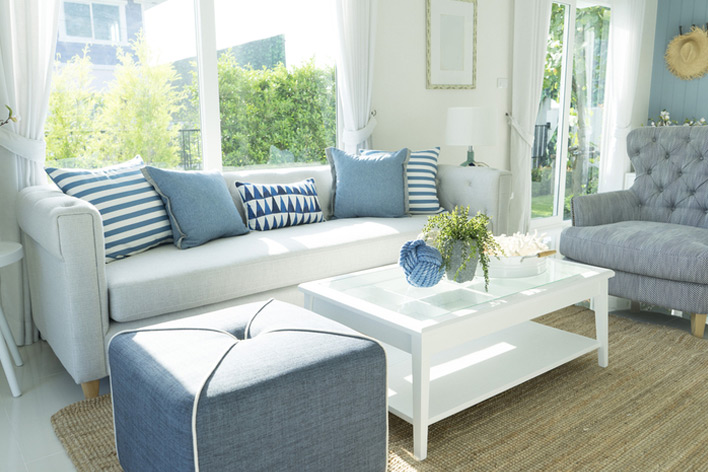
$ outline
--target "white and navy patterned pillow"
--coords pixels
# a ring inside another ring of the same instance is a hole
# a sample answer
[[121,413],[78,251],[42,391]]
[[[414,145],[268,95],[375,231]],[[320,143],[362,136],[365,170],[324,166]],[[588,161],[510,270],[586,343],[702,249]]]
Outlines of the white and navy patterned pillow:
[[[440,148],[437,147],[422,151],[411,151],[406,170],[408,191],[409,206],[409,214],[434,214],[446,211],[441,206],[437,194],[437,164]],[[360,150],[361,155],[367,155],[382,152],[374,150]]]
[[310,178],[300,182],[285,184],[264,184],[241,182],[237,181],[235,184],[243,202],[249,228],[253,230],[263,231],[290,226],[320,222],[324,221],[322,209],[319,202],[314,180]]
[[106,263],[141,252],[158,245],[172,241],[172,229],[162,199],[144,177],[141,171],[144,164],[139,155],[129,161],[118,165],[99,169],[69,169],[49,168],[45,169],[50,177],[64,193],[84,200],[96,206],[102,218],[106,251]]

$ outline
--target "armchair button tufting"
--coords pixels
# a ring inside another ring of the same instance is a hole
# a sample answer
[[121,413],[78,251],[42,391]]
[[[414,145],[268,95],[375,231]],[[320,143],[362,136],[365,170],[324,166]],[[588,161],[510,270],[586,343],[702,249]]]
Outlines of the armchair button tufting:
[[652,142],[656,142],[656,138],[654,138],[656,137],[652,138]]
[[670,158],[670,154],[668,153],[666,153],[665,156],[666,159],[669,159]]
[[651,175],[652,171],[652,169],[647,169],[646,173],[648,174],[646,175]]

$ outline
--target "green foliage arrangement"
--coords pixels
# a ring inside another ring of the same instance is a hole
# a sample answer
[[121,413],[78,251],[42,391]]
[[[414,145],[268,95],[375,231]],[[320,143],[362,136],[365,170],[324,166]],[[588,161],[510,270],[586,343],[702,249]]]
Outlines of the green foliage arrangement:
[[114,78],[105,93],[97,93],[93,88],[92,66],[89,50],[85,49],[82,56],[75,56],[66,64],[61,64],[57,61],[53,77],[46,125],[47,165],[58,165],[66,167],[99,167],[121,162],[140,154],[147,163],[163,167],[176,167],[179,163],[179,151],[176,145],[178,127],[173,118],[180,112],[187,93],[176,88],[178,77],[171,64],[155,64],[143,35],[139,34],[127,50],[118,49],[117,55],[119,62],[114,71]]
[[448,272],[452,271],[451,263],[454,243],[458,241],[462,242],[462,263],[451,279],[456,280],[461,271],[465,269],[466,265],[477,257],[482,265],[485,282],[485,290],[488,290],[489,280],[488,272],[490,255],[501,254],[501,249],[488,228],[491,219],[486,214],[479,212],[473,217],[469,217],[469,207],[456,206],[453,211],[430,216],[423,229],[424,240],[438,249],[442,255],[443,265]]
[[[310,162],[323,163],[325,159],[324,149],[336,143],[336,100],[334,67],[317,68],[312,60],[300,66],[287,68],[281,63],[272,68],[253,69],[250,65],[241,66],[230,51],[219,56],[218,66],[223,165],[229,167],[270,164],[271,145],[280,150],[288,150],[295,156],[296,162]],[[196,90],[192,87],[192,97],[196,100]]]
[[13,110],[12,109],[9,105],[5,105],[5,106],[8,111],[8,118],[4,120],[0,121],[0,126],[3,126],[7,124],[11,121],[13,122],[17,122],[18,121],[18,117],[17,116],[13,114]]

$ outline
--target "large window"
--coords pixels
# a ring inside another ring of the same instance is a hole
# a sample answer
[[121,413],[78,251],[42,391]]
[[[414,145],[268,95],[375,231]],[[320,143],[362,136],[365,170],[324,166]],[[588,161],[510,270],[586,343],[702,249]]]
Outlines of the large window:
[[[168,168],[191,169],[272,165],[298,165],[325,162],[325,147],[336,145],[336,101],[334,55],[336,41],[333,2],[326,0],[295,2],[287,0],[145,0],[141,3],[105,4],[126,12],[127,30],[134,32],[125,46],[108,49],[89,40],[90,35],[107,34],[110,15],[95,3],[64,1],[66,28],[75,44],[75,37],[86,37],[85,48],[58,58],[47,124],[47,165],[94,167],[121,162],[140,154],[147,163]],[[60,38],[58,51],[70,51]]]
[[[68,57],[58,54],[53,78],[46,126],[47,166],[94,168],[119,163],[139,155],[149,164],[167,168],[197,168],[201,162],[200,143],[192,138],[189,130],[199,128],[199,114],[192,109],[199,109],[199,92],[189,84],[196,69],[192,61],[180,62],[169,57],[165,58],[158,42],[148,35],[141,5],[127,3],[120,8],[132,8],[130,29],[135,32],[125,46],[96,45],[88,41],[81,45],[80,53]],[[195,50],[194,9],[190,3],[179,0],[167,0],[160,4],[173,7],[173,17],[162,17],[163,29],[174,35],[182,35],[192,42],[191,50]],[[70,47],[63,43],[60,36],[57,49],[63,51],[71,51]],[[74,2],[64,2],[64,9],[72,10]],[[94,13],[97,5],[91,3]]]
[[606,74],[610,8],[590,2],[569,1],[553,3],[546,58],[543,88],[535,130],[535,136],[532,154],[532,218],[547,218],[551,221],[570,218],[570,199],[576,195],[597,193]]

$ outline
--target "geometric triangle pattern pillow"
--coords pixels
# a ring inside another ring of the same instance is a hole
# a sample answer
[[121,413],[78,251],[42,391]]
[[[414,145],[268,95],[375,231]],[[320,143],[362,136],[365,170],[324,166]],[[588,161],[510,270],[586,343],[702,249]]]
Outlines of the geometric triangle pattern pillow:
[[102,219],[107,263],[141,252],[158,245],[172,241],[172,229],[162,199],[144,177],[141,170],[145,163],[139,155],[129,161],[113,166],[100,169],[63,169],[49,167],[45,169],[48,175],[65,194],[79,198],[93,204],[98,210]]
[[240,182],[235,182],[236,187],[242,199],[248,222],[248,227],[253,230],[263,231],[290,226],[322,222],[324,218],[323,212],[319,202],[314,179],[310,178],[300,182],[285,184],[267,184]]
[[[409,210],[409,214],[436,214],[446,211],[441,206],[437,194],[437,183],[438,159],[440,148],[436,147],[427,150],[411,152],[406,169]],[[360,150],[361,156],[373,155],[382,152],[374,150]]]

